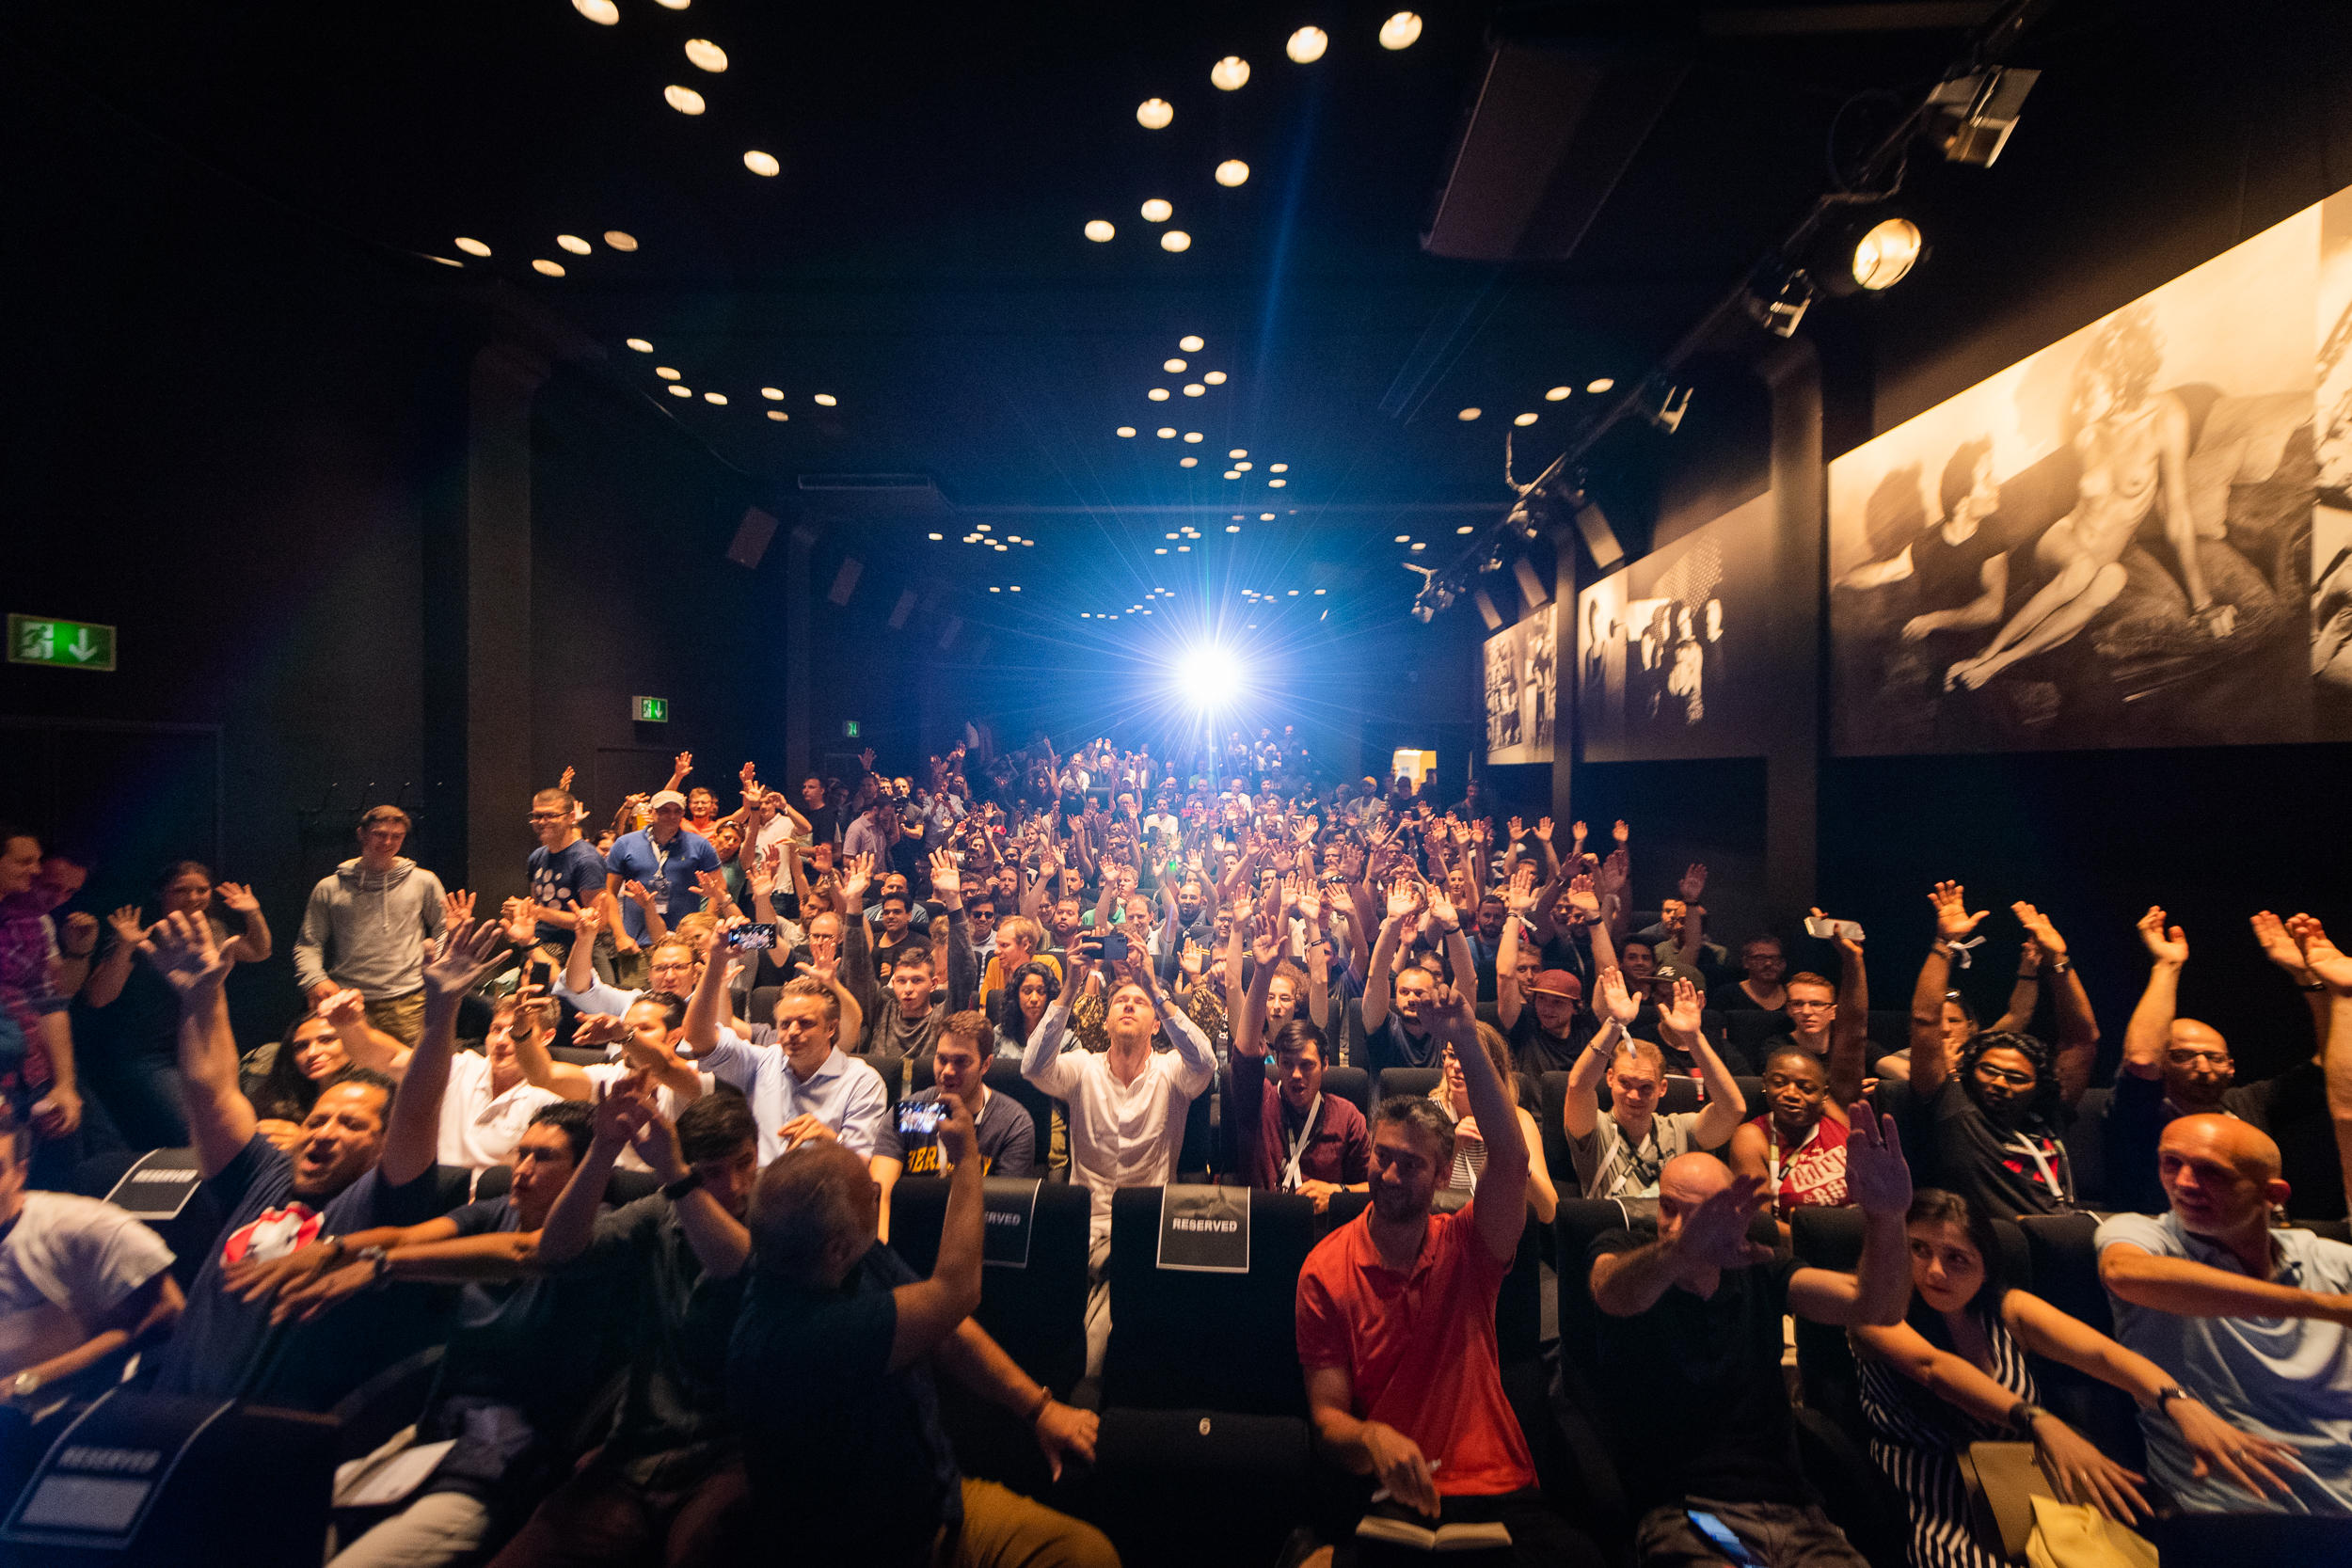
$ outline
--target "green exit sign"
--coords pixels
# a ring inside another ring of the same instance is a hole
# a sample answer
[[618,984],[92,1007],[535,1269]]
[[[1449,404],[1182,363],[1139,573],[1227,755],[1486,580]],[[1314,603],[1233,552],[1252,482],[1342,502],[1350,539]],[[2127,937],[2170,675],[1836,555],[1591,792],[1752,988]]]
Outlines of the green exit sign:
[[110,672],[116,669],[116,627],[108,626],[12,613],[8,617],[8,662]]
[[860,721],[855,720],[849,720],[844,721],[844,734],[846,738],[860,738]]
[[634,697],[634,718],[638,722],[666,722],[669,718],[667,698],[642,695]]

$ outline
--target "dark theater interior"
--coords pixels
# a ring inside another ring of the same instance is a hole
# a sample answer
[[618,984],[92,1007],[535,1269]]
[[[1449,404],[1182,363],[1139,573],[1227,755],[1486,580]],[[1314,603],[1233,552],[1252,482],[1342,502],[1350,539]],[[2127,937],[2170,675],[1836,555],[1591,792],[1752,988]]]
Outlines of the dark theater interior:
[[735,0],[430,0],[402,8],[0,0],[0,1564],[31,1568],[1388,1567],[1429,1559],[1564,1568],[2131,1568],[2352,1560],[2352,8],[2314,0],[1499,0],[815,9]]

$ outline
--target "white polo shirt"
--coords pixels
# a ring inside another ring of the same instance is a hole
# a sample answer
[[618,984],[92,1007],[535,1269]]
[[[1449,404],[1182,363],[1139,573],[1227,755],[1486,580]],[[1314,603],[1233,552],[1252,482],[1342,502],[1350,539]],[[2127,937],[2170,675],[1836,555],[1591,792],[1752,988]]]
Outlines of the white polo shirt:
[[477,1171],[508,1164],[530,1119],[542,1106],[558,1101],[563,1096],[520,1080],[501,1093],[493,1094],[491,1063],[485,1053],[463,1050],[452,1053],[440,1117],[437,1163]]

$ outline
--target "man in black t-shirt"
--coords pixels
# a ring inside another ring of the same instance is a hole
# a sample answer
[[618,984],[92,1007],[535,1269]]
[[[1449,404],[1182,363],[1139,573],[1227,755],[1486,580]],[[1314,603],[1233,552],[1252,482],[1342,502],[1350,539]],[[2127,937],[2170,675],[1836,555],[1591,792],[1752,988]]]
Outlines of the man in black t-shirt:
[[[438,1125],[459,1001],[485,973],[503,935],[499,921],[452,923],[423,968],[425,1021],[398,1097],[380,1075],[348,1073],[319,1092],[291,1155],[259,1132],[255,1111],[239,1086],[238,1056],[220,987],[230,966],[202,918],[175,913],[151,929],[142,946],[181,1000],[179,1058],[187,1117],[200,1173],[228,1219],[189,1289],[187,1311],[162,1356],[156,1392],[325,1410],[380,1369],[421,1346],[434,1325],[421,1302],[384,1292],[334,1320],[273,1326],[271,1293],[351,1253],[350,1233],[421,1222],[435,1211]],[[368,1261],[381,1272],[379,1250]]]
[[1635,1534],[1637,1560],[1723,1561],[1691,1514],[1709,1513],[1748,1544],[1757,1561],[1804,1561],[1812,1568],[1862,1563],[1801,1472],[1781,1361],[1784,1313],[1836,1326],[1900,1323],[1912,1291],[1904,1222],[1913,1189],[1893,1121],[1858,1113],[1848,1148],[1848,1188],[1865,1214],[1865,1240],[1855,1274],[1800,1266],[1748,1240],[1749,1225],[1767,1200],[1762,1178],[1735,1176],[1710,1154],[1689,1153],[1668,1161],[1660,1173],[1658,1240],[1614,1230],[1595,1240],[1590,1286],[1599,1315],[1594,1359],[1600,1407],[1614,1420],[1618,1467],[1643,1513]]
[[794,1560],[910,1568],[930,1564],[1113,1568],[1118,1557],[1099,1531],[993,1483],[961,1477],[940,1421],[935,1374],[944,1370],[980,1396],[1027,1420],[1057,1478],[1067,1453],[1092,1461],[1097,1417],[1063,1404],[1020,1369],[969,1317],[980,1303],[984,1220],[982,1167],[969,1109],[953,1097],[937,1140],[953,1171],[933,1274],[921,1279],[876,1238],[879,1206],[866,1163],[834,1143],[815,1141],[781,1156],[762,1172],[750,1222],[756,1251],[753,1282],[733,1333],[726,1386],[743,1433],[746,1465],[763,1539],[787,1544]]

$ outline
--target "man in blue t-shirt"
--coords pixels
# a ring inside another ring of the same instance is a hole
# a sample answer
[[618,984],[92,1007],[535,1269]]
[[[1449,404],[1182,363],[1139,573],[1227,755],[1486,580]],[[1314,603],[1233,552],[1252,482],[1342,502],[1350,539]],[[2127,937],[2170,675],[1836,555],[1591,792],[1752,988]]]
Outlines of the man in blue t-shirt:
[[697,882],[697,874],[720,868],[716,851],[706,838],[684,827],[686,799],[675,791],[664,790],[651,797],[651,824],[619,838],[605,860],[606,890],[620,902],[624,927],[632,939],[644,943],[649,938],[643,912],[635,897],[621,897],[625,884],[635,880],[651,894],[653,908],[668,928],[675,929],[678,919],[704,907]]
[[421,1223],[436,1209],[435,1160],[459,1000],[486,972],[503,936],[499,922],[452,922],[424,968],[425,1022],[396,1097],[389,1081],[373,1073],[348,1072],[321,1090],[290,1153],[259,1132],[255,1110],[239,1086],[239,1058],[220,985],[231,965],[203,919],[174,913],[152,929],[142,946],[181,999],[179,1059],[188,1123],[205,1186],[229,1217],[190,1287],[187,1313],[163,1356],[155,1391],[325,1411],[372,1374],[419,1345],[436,1325],[424,1304],[390,1291],[375,1292],[336,1321],[273,1323],[273,1292],[303,1281],[321,1266],[362,1259],[379,1278],[387,1267],[382,1247],[357,1233]]
[[540,843],[527,860],[531,899],[537,909],[536,938],[561,958],[567,955],[579,913],[607,889],[605,860],[578,830],[578,802],[565,789],[539,790],[532,799],[530,822]]

